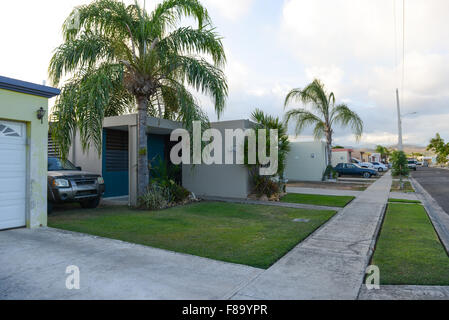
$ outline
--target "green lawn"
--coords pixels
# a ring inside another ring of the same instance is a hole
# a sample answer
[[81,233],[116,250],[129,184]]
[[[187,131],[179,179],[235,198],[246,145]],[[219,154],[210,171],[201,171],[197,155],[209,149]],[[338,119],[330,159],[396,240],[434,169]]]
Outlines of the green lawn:
[[[269,206],[223,203],[219,202],[203,202],[159,211],[143,211],[131,209],[127,207],[108,207],[89,210],[74,209],[54,212],[49,218],[49,226],[51,227],[101,236],[204,257],[262,268],[267,268],[280,258],[335,214],[335,211],[322,211],[297,209]],[[309,222],[292,222],[295,218],[309,219]]]
[[390,198],[388,201],[388,202],[403,203],[422,204],[420,203],[422,202],[418,200],[414,200],[398,199]]
[[399,180],[393,180],[391,190],[389,191],[394,192],[404,192],[406,193],[411,192],[415,192],[415,191],[409,181],[403,181],[404,185],[404,189],[401,190],[400,188],[400,184]]
[[340,207],[344,207],[356,197],[350,196],[335,196],[319,195],[301,194],[289,193],[281,199],[282,202],[293,203],[307,204],[314,205],[327,206]]
[[449,258],[445,250],[440,242],[423,206],[415,204],[389,204],[385,219],[373,258],[372,265],[377,265],[380,270],[380,283],[386,285],[449,285]]

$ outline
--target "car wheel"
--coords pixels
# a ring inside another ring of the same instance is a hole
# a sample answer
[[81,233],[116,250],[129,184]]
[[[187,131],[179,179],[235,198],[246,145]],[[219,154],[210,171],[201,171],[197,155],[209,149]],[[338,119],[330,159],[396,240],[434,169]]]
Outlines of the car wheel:
[[47,203],[47,214],[51,214],[53,211],[53,203],[49,201]]
[[364,172],[366,173],[363,173],[363,177],[366,178],[370,178],[371,176],[372,175],[368,172]]
[[383,172],[383,168],[378,168],[378,172]]
[[88,200],[87,200],[80,202],[80,203],[83,208],[90,209],[97,208],[100,203],[100,199],[99,197],[94,199]]

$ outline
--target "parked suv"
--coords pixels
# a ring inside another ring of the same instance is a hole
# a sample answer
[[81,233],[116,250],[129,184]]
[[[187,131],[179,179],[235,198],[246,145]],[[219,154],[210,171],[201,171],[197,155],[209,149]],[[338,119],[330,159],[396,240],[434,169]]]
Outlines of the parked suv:
[[100,175],[82,171],[81,167],[76,167],[69,161],[63,161],[56,157],[48,157],[48,172],[47,176],[48,180],[48,213],[51,213],[54,204],[56,203],[79,202],[83,208],[95,208],[99,205],[101,197],[105,190],[104,180]]

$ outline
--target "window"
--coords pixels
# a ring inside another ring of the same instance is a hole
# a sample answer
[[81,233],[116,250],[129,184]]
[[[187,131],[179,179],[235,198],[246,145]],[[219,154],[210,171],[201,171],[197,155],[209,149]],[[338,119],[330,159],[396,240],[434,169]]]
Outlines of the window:
[[5,124],[0,123],[0,136],[11,137],[19,137],[22,135],[19,133],[15,130],[9,126]]
[[105,132],[106,147],[105,154],[106,170],[109,172],[119,172],[128,171],[128,131],[123,131],[106,129]]

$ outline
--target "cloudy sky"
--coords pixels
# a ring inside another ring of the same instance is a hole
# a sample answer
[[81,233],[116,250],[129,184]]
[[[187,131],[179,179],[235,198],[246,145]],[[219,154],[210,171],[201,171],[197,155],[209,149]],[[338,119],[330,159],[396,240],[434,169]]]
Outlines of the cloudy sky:
[[[336,143],[350,146],[397,143],[397,118],[395,102],[395,87],[402,88],[402,0],[226,0],[203,0],[211,15],[218,32],[223,36],[228,59],[226,72],[231,90],[223,120],[247,118],[256,106],[274,115],[284,116],[283,101],[286,94],[291,88],[304,86],[315,78],[320,78],[329,90],[335,93],[338,100],[348,103],[365,121],[365,134],[358,145],[348,130],[336,129]],[[405,10],[405,77],[403,95],[403,114],[418,112],[404,118],[404,143],[424,145],[436,132],[440,132],[445,139],[449,138],[449,0],[407,0]],[[47,67],[52,51],[61,41],[60,26],[74,6],[90,2],[82,0],[22,0],[18,1],[2,1],[0,13],[0,29],[2,44],[0,52],[0,75],[40,83],[47,78]],[[208,111],[211,120],[217,120],[208,99],[201,98],[204,109]],[[157,1],[147,0],[147,10],[151,9]],[[301,139],[308,139],[311,131],[305,131]]]

